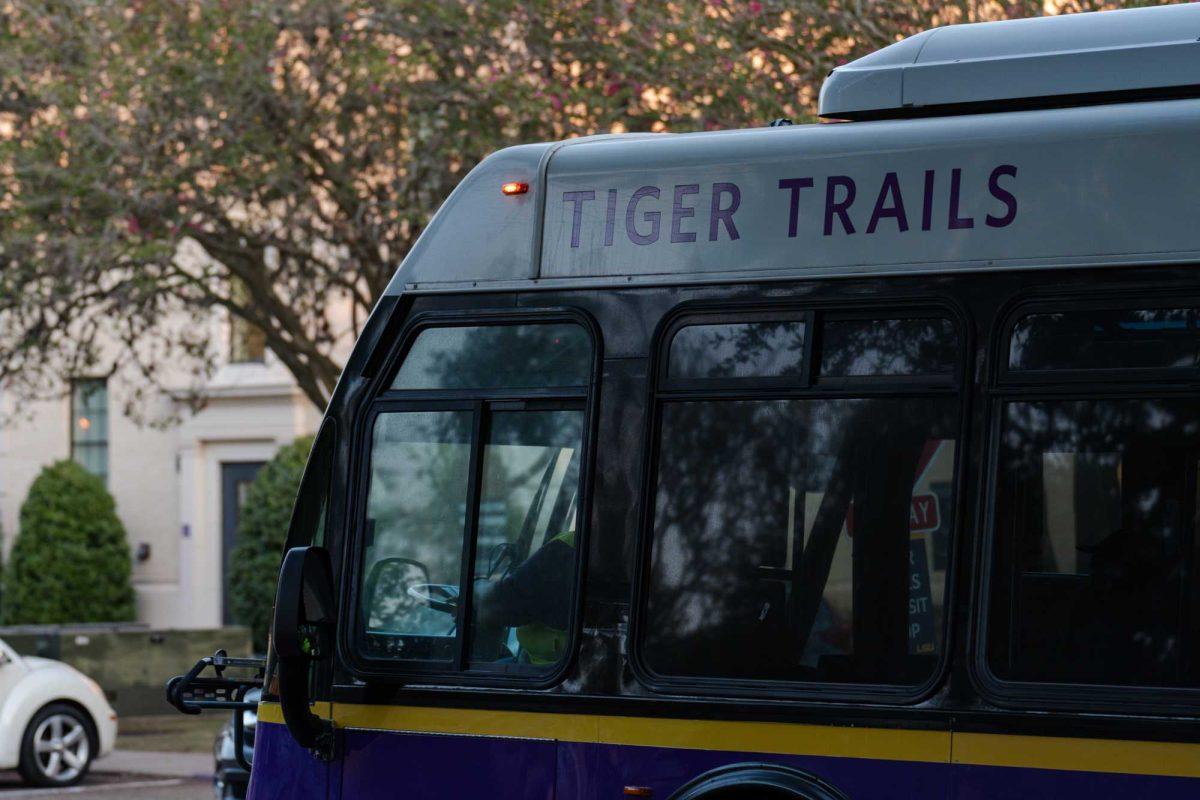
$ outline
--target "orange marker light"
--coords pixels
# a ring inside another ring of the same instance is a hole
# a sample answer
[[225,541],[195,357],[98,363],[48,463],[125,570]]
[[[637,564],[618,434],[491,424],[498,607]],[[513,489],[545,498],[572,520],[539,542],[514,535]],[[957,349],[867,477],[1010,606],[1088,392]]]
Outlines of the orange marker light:
[[641,797],[652,797],[652,791],[649,787],[633,786],[625,786],[622,793],[626,796]]
[[512,181],[504,183],[501,188],[502,194],[509,196],[525,194],[529,191],[529,184],[525,182]]

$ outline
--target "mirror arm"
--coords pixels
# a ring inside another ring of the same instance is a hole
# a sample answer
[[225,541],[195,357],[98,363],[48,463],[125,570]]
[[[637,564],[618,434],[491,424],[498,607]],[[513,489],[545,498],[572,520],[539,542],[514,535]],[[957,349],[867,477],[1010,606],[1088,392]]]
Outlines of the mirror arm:
[[333,752],[333,724],[329,721],[311,712],[308,694],[308,663],[304,660],[279,658],[277,670],[281,708],[286,726],[297,743],[308,749],[321,760],[331,760]]
[[332,723],[311,712],[309,692],[309,667],[314,662],[328,658],[332,651],[332,632],[336,618],[332,572],[329,554],[324,548],[310,546],[292,548],[285,555],[280,572],[276,599],[274,631],[280,703],[286,725],[296,742],[322,760],[330,760],[333,754],[334,738]]

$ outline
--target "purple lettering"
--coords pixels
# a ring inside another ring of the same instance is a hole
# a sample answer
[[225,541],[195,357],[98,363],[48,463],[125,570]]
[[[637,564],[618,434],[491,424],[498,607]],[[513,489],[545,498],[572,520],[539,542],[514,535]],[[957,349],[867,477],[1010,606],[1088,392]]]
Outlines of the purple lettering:
[[932,225],[933,200],[935,184],[935,170],[926,170],[924,178],[924,191],[922,215],[922,223],[921,230],[930,232]]
[[[733,183],[718,182],[713,185],[710,210],[709,241],[718,241],[718,222],[722,223],[729,238],[734,241],[739,239],[740,235],[733,220],[733,216],[740,206],[741,193],[739,187]],[[729,207],[722,207],[721,202],[722,195],[728,195],[730,199]]]
[[613,246],[616,209],[617,203],[617,189],[608,189],[606,216],[604,239],[604,246]]
[[778,189],[790,189],[790,194],[788,238],[796,238],[798,231],[800,190],[804,188],[812,188],[814,184],[812,177],[792,178],[779,180]]
[[644,197],[651,197],[656,199],[660,198],[660,190],[655,186],[643,186],[634,192],[628,204],[626,212],[626,231],[631,242],[638,245],[647,245],[655,242],[659,239],[661,212],[657,211],[643,212],[643,219],[650,223],[650,233],[643,235],[637,230],[636,221],[637,206]]
[[970,217],[959,217],[961,181],[962,168],[953,168],[951,175],[950,197],[949,208],[949,230],[974,228],[974,219]]
[[583,202],[595,199],[595,190],[585,190],[584,191],[564,192],[563,201],[573,203],[572,229],[570,246],[577,249],[580,245],[580,240]]
[[699,193],[699,184],[687,184],[675,186],[673,199],[671,233],[670,239],[671,243],[695,242],[697,237],[695,232],[682,232],[681,227],[682,219],[695,217],[695,208],[684,206],[683,201],[685,196]]
[[991,227],[998,228],[1006,227],[1015,220],[1018,208],[1017,199],[1013,194],[999,185],[999,178],[1006,175],[1014,179],[1017,175],[1017,166],[1006,164],[996,167],[991,173],[988,184],[989,190],[993,197],[1002,202],[1006,208],[1005,214],[999,217],[988,214],[986,218],[986,224]]
[[[872,235],[876,231],[879,221],[884,218],[892,218],[896,219],[899,231],[904,233],[909,227],[896,172],[888,172],[885,177],[868,225],[867,233]],[[885,203],[890,196],[891,205],[885,207]]]
[[[835,215],[840,219],[844,232],[848,234],[855,234],[855,229],[848,215],[848,210],[855,200],[856,194],[856,186],[854,180],[848,176],[830,176],[827,181],[824,226],[824,235],[829,236],[833,234],[833,219]],[[838,186],[846,190],[845,196],[841,201],[835,200]]]

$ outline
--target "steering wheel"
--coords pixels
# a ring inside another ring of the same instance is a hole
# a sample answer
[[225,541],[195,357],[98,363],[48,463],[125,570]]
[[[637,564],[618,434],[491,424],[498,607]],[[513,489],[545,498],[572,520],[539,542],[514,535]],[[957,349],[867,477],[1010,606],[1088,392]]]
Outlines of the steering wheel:
[[457,610],[460,591],[458,586],[446,584],[424,583],[419,583],[408,586],[407,594],[430,608],[453,616],[457,614]]

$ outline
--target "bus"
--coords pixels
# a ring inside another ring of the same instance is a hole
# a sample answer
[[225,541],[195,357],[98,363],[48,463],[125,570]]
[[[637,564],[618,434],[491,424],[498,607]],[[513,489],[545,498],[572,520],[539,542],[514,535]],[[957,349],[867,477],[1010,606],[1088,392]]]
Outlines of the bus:
[[298,497],[278,584],[271,655],[254,740],[250,798],[521,800],[816,800],[1200,797],[1200,4],[934,28],[832,71],[820,94],[821,123],[678,135],[605,135],[504,149],[481,162],[446,201],[401,266],[353,351],[316,439]]

